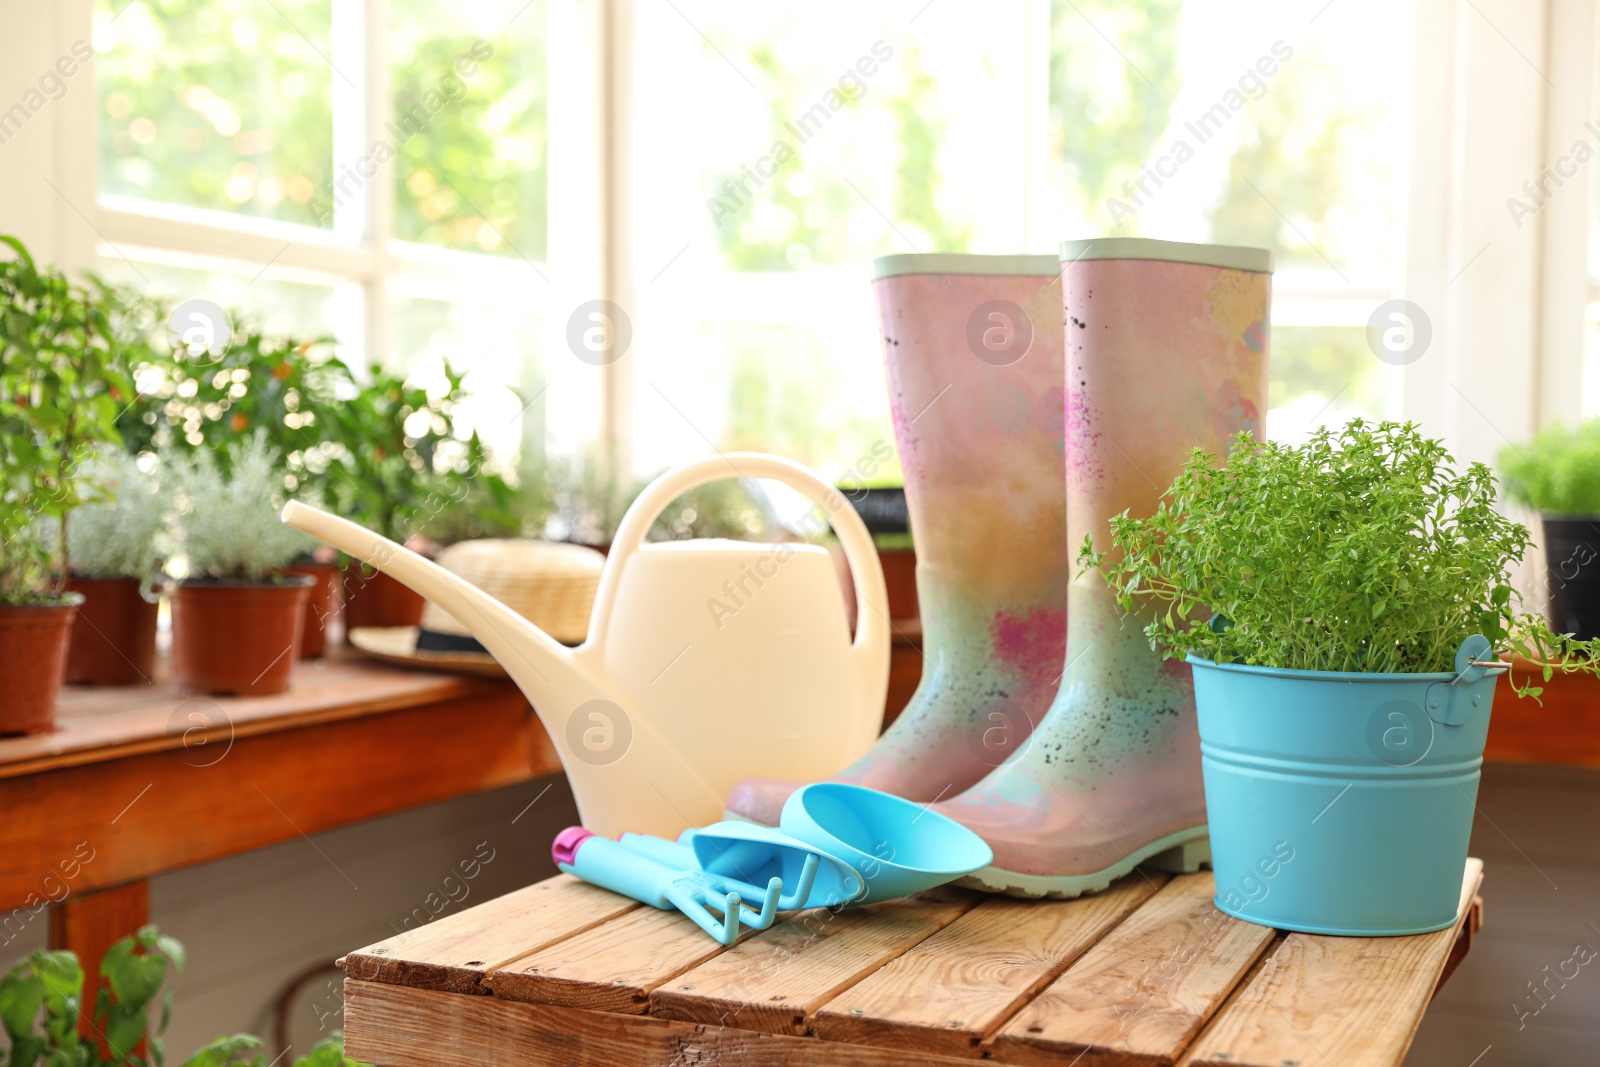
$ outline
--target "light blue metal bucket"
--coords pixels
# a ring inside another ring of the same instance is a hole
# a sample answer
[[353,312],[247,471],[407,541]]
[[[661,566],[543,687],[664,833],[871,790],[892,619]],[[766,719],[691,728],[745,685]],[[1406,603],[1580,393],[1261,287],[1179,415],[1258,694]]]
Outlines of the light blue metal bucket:
[[1191,655],[1218,909],[1241,919],[1282,929],[1323,934],[1374,936],[1418,934],[1450,927],[1456,919],[1494,688],[1503,668],[1486,665],[1490,642],[1476,635],[1458,649],[1455,673],[1377,674],[1291,670],[1214,663]]

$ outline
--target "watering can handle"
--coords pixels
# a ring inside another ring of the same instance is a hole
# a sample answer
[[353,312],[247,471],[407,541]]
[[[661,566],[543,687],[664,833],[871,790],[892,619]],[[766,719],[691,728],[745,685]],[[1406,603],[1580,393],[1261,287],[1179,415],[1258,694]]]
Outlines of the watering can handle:
[[627,559],[639,548],[652,523],[672,500],[692,488],[731,477],[769,478],[783,482],[820,507],[839,540],[848,561],[854,585],[857,610],[857,630],[851,651],[864,686],[886,687],[889,626],[886,589],[881,566],[869,532],[849,501],[808,467],[765,453],[733,452],[694,461],[660,475],[633,501],[616,532],[595,601],[589,629],[589,644],[598,650],[609,631],[610,618]]

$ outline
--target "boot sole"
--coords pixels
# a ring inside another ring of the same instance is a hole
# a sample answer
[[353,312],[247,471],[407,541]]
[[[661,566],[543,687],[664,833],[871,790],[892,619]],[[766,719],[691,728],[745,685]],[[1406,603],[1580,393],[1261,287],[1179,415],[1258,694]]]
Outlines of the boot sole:
[[958,880],[958,886],[1009,896],[1033,899],[1069,899],[1106,889],[1111,883],[1141,865],[1173,873],[1190,874],[1212,865],[1208,826],[1202,825],[1169,834],[1138,849],[1103,870],[1079,875],[1030,875],[991,866]]

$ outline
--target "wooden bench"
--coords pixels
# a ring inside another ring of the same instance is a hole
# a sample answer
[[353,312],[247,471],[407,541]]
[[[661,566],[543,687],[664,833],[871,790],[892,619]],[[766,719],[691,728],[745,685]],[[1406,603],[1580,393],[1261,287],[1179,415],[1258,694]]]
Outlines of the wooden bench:
[[806,911],[724,949],[678,913],[659,911],[562,875],[345,956],[346,1038],[349,1055],[389,1067],[516,1065],[844,1065],[959,1064],[981,1057],[1008,1064],[1214,1065],[1218,1067],[1361,1067],[1400,1064],[1432,995],[1467,949],[1481,922],[1482,862],[1472,858],[1465,868],[1457,927],[1424,936],[1376,939],[1287,934],[1227,917],[1214,908],[1211,873],[1175,877],[1139,870],[1100,894],[1068,902],[1022,901],[945,888],[914,898],[844,911]]

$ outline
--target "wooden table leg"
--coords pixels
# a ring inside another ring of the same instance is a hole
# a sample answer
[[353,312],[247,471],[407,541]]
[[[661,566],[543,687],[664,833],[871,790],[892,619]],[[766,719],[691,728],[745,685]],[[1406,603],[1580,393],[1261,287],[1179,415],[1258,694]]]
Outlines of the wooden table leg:
[[1481,896],[1475,896],[1469,906],[1468,915],[1461,928],[1437,982],[1432,996],[1436,996],[1470,950],[1483,923],[1483,901]]
[[148,922],[149,904],[149,883],[142,880],[102,890],[69,896],[50,908],[49,945],[53,949],[74,951],[85,974],[83,1008],[78,1031],[85,1037],[92,1036],[92,1014],[99,982],[98,973],[99,962],[108,948],[118,940],[131,935]]

